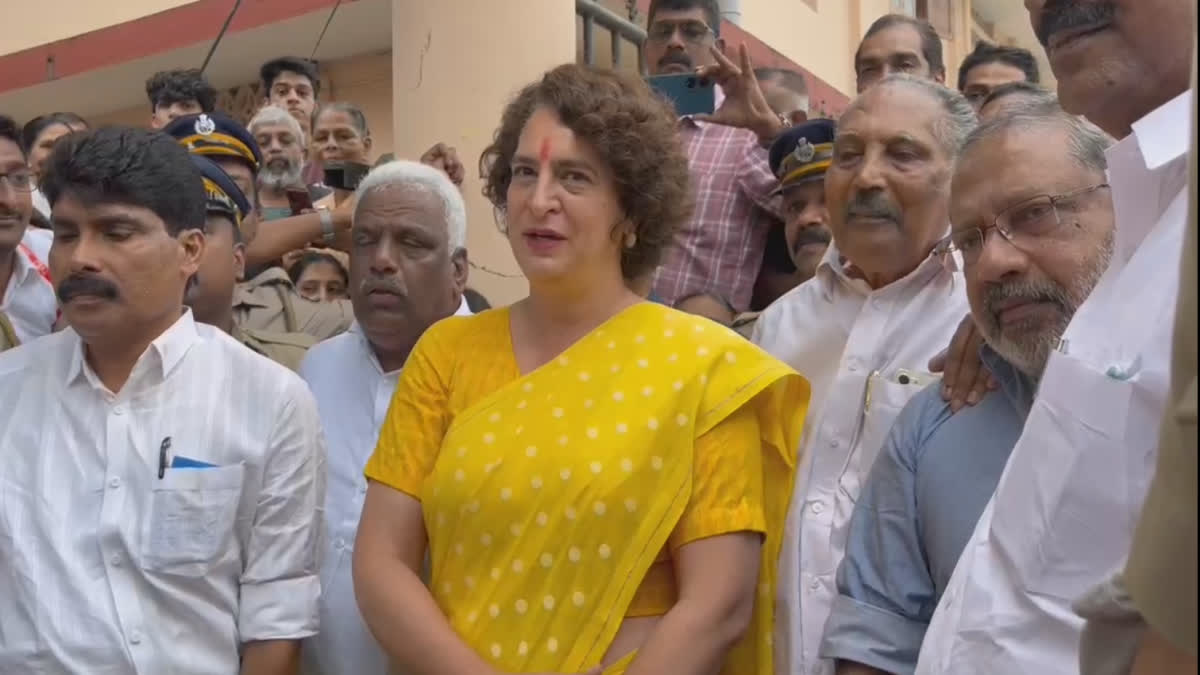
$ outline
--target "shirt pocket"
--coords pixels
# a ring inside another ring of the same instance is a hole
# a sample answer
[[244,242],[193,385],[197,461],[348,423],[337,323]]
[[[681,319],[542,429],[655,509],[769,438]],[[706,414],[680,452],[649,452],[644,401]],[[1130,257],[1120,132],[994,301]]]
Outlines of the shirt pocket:
[[161,480],[156,480],[153,488],[149,528],[142,547],[143,568],[151,571],[187,576],[200,576],[210,571],[215,562],[221,558],[232,538],[243,486],[245,467],[241,464],[208,468],[167,469]]

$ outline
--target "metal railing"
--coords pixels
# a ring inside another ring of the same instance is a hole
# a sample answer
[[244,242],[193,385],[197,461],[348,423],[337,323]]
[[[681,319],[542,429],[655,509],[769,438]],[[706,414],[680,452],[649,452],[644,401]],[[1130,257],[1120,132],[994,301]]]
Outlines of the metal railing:
[[633,22],[608,9],[595,0],[576,0],[576,13],[583,19],[583,30],[582,34],[583,44],[584,62],[589,65],[595,65],[595,27],[599,25],[610,33],[612,68],[617,69],[622,65],[622,42],[632,43],[637,49],[637,69],[641,68],[643,46],[646,39],[646,31]]

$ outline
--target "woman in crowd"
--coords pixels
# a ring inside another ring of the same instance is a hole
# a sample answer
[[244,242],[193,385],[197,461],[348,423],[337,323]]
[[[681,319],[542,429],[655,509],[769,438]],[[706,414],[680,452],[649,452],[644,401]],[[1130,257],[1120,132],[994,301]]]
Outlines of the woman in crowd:
[[[369,485],[354,555],[356,595],[366,622],[400,671],[410,675],[598,672],[640,675],[722,673],[769,675],[775,564],[809,392],[807,381],[731,331],[639,297],[628,284],[653,266],[688,213],[688,171],[670,107],[635,76],[565,64],[524,89],[506,109],[492,145],[482,155],[486,194],[501,214],[507,238],[530,287],[529,296],[510,307],[443,320],[422,335],[402,372],[375,454],[366,467]],[[428,589],[420,580],[427,549],[431,565]]]
[[369,157],[372,141],[366,118],[361,109],[351,103],[332,103],[324,106],[317,113],[313,129],[312,148],[316,151],[317,160],[323,164],[334,162],[351,162],[370,165]]
[[[49,156],[57,140],[68,133],[89,129],[89,125],[81,116],[70,112],[57,112],[36,117],[25,124],[22,130],[22,144],[31,170],[40,181],[41,166]],[[50,214],[50,206],[38,188],[32,194],[33,204],[39,218],[35,218],[37,226],[43,226]]]
[[346,268],[338,258],[329,253],[310,249],[304,251],[296,262],[292,263],[288,269],[288,274],[299,294],[309,300],[326,302],[347,297],[348,275]]

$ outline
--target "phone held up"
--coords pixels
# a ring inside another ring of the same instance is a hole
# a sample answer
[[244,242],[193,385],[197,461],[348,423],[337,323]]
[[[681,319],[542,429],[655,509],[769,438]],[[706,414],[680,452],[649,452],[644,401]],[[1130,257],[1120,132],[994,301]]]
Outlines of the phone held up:
[[337,190],[350,191],[356,190],[360,182],[371,169],[369,165],[352,162],[327,162],[324,168],[324,185]]
[[314,209],[313,201],[308,190],[303,188],[287,189],[286,194],[292,215],[298,215],[306,211]]
[[714,113],[715,108],[715,88],[713,82],[701,78],[693,74],[670,74],[647,77],[647,81],[651,88],[672,102],[678,116]]

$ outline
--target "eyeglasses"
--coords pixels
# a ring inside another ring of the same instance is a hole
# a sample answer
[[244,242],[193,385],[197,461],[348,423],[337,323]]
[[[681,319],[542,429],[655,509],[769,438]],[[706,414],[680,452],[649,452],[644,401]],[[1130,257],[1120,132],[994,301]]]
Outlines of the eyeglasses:
[[25,169],[21,169],[16,171],[8,173],[0,173],[0,182],[6,183],[16,191],[23,192],[31,192],[35,185],[34,177],[31,171]]
[[702,44],[713,32],[711,28],[702,22],[693,20],[679,22],[665,21],[655,21],[649,28],[647,34],[647,39],[652,42],[663,44],[669,42],[678,29],[685,42],[692,44]]
[[964,262],[972,263],[978,259],[986,242],[988,231],[994,229],[1006,240],[1023,251],[1038,238],[1052,233],[1061,225],[1060,206],[1103,188],[1108,188],[1109,184],[1101,183],[1058,195],[1042,195],[1021,202],[1007,208],[998,214],[991,225],[960,230],[952,233],[946,242],[946,250],[961,252]]

